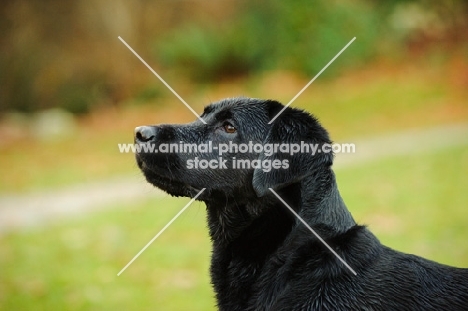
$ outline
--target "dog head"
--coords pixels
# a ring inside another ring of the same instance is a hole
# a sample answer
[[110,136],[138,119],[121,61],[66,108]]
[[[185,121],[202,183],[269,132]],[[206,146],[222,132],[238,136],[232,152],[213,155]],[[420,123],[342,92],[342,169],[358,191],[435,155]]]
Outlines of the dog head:
[[136,157],[138,165],[149,182],[172,195],[193,197],[203,188],[207,189],[199,199],[207,200],[216,195],[240,199],[252,196],[260,197],[268,194],[268,188],[279,189],[302,180],[308,174],[313,174],[315,170],[332,164],[333,156],[332,152],[321,152],[323,145],[331,143],[328,134],[315,118],[306,112],[288,107],[270,124],[268,123],[285,107],[276,101],[245,98],[231,98],[207,106],[201,116],[206,124],[198,120],[184,125],[171,125],[143,126],[135,128],[135,143],[138,147]]

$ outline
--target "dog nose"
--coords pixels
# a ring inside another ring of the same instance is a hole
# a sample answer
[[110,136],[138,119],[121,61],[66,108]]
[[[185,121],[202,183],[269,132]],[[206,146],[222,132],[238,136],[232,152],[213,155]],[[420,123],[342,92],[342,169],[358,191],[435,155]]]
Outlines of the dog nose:
[[156,128],[151,126],[140,126],[135,128],[135,140],[139,142],[147,142],[155,138],[156,134]]

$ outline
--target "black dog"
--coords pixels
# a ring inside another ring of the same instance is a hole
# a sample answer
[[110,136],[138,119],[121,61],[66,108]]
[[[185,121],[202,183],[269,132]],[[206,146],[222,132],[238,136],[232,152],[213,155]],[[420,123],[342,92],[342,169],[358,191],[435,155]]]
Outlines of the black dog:
[[[275,101],[244,98],[225,99],[206,107],[202,116],[207,124],[197,121],[183,125],[166,125],[138,127],[135,131],[135,143],[141,146],[165,147],[158,152],[142,151],[136,154],[137,163],[149,182],[175,196],[193,197],[206,188],[198,199],[206,202],[209,228],[213,246],[211,275],[219,310],[267,311],[278,310],[437,310],[468,310],[468,270],[446,266],[412,255],[404,254],[381,245],[376,237],[364,227],[356,224],[340,196],[332,169],[333,154],[329,152],[302,152],[293,154],[279,150],[273,153],[258,149],[245,152],[233,147],[219,155],[219,151],[228,144],[272,146],[282,144],[315,144],[321,150],[331,142],[327,132],[314,117],[303,111],[287,108],[270,126],[269,122],[284,106]],[[351,273],[277,198],[268,188],[273,189],[316,231],[357,274]],[[211,144],[211,152],[178,149],[178,153],[160,152],[170,144],[183,144]]]

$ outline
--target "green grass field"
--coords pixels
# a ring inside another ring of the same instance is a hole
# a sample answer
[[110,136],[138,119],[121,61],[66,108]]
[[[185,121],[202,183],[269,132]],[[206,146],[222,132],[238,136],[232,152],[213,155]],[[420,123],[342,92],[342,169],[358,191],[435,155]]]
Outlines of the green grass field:
[[[35,228],[0,235],[0,310],[215,310],[215,302],[209,281],[210,243],[205,224],[205,207],[203,203],[195,203],[118,278],[118,273],[134,256],[189,200],[168,197],[117,205],[112,208]],[[386,244],[401,251],[417,254],[446,264],[468,267],[468,226],[468,191],[468,145],[430,153],[389,158],[356,166],[342,168],[336,171],[339,187],[347,205],[358,223],[365,224]],[[461,68],[467,68],[467,59],[454,58],[441,64],[433,64],[426,60],[419,60],[409,64],[380,64],[330,80],[323,76],[307,90],[293,105],[315,113],[336,141],[377,136],[399,131],[468,122],[468,89],[461,87],[466,79]],[[79,120],[77,132],[66,140],[45,142],[32,139],[19,140],[0,148],[0,194],[22,194],[31,191],[51,190],[116,176],[140,175],[132,154],[118,154],[117,143],[132,143],[133,127],[144,124],[188,122],[195,118],[171,94],[161,102],[137,106],[123,105],[117,109],[104,109]],[[265,76],[205,88],[198,86],[184,87],[191,97],[183,96],[199,112],[206,103],[225,97],[241,95],[276,99],[287,103],[312,77],[298,77],[290,73],[269,73]]]
[[[205,223],[205,208],[203,203],[196,202],[118,278],[117,273],[188,201],[188,199],[166,197],[123,205],[114,206],[112,210],[103,211],[39,228],[32,228],[0,237],[0,310],[215,310],[213,294],[209,284],[208,268],[210,253],[210,245]],[[368,225],[385,244],[402,251],[413,253],[448,264],[468,267],[468,246],[466,242],[468,214],[467,210],[468,194],[466,190],[468,166],[468,147],[464,146],[422,155],[391,158],[359,166],[342,169],[336,172],[341,194],[357,221]]]

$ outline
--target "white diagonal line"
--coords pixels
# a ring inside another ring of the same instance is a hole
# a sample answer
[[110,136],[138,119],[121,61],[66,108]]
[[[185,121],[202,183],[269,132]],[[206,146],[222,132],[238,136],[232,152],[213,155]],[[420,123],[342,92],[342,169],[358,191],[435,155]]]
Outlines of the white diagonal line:
[[206,188],[204,188],[194,197],[176,214],[159,232],[141,249],[133,258],[117,275],[118,276],[126,270],[128,266],[130,266],[133,262],[135,260],[141,255],[141,253],[145,251],[149,246],[151,244],[176,220],[198,197]]
[[335,57],[331,60],[329,62],[309,83],[301,89],[297,95],[292,99],[290,101],[275,117],[270,120],[269,124],[273,123],[276,118],[282,113],[283,113],[285,109],[293,103],[305,90],[306,89],[320,76],[339,56],[351,45],[356,38],[355,36],[339,53],[335,55]]
[[339,256],[322,238],[304,221],[287,203],[271,188],[267,188],[291,211],[291,212],[318,238],[337,258],[355,275],[357,275],[357,273]]
[[153,74],[171,91],[188,109],[201,121],[205,124],[207,124],[206,123],[203,118],[200,117],[184,100],[175,90],[171,88],[171,86],[167,83],[165,81],[162,77],[158,74],[140,57],[138,53],[137,53],[126,43],[124,39],[122,39],[119,35],[118,39],[136,56]]

